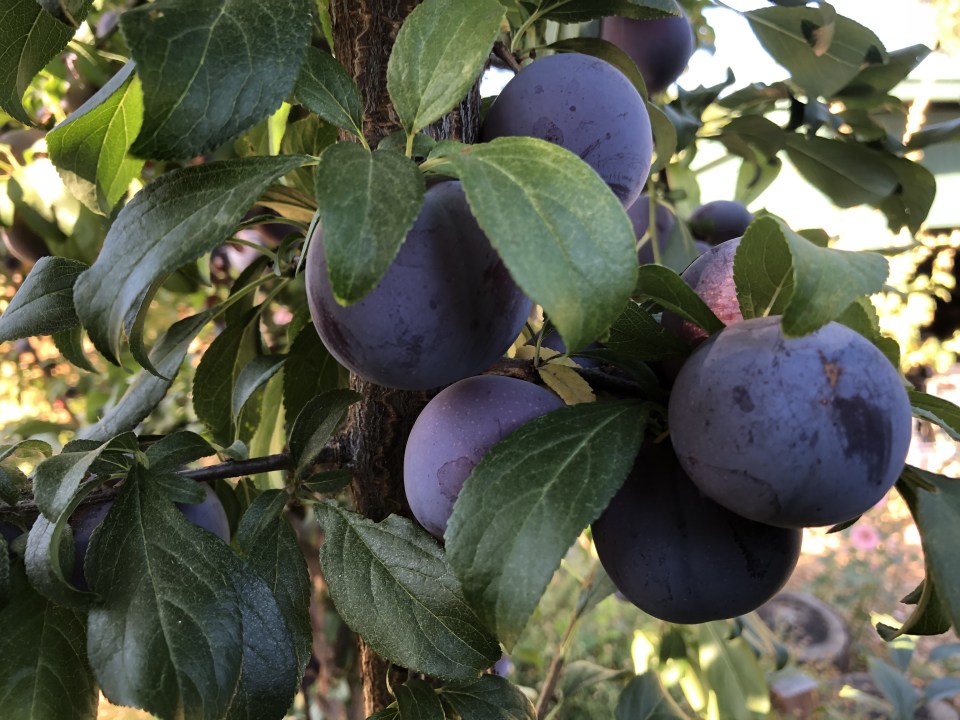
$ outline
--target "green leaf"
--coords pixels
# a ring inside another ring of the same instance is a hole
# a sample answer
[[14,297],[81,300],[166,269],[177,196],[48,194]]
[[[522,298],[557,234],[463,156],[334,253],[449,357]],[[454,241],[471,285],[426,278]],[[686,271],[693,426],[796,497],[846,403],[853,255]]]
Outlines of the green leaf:
[[839,91],[835,97],[853,100],[868,98],[884,99],[893,89],[909,76],[912,71],[931,53],[931,49],[923,45],[915,45],[889,53],[889,61],[884,64],[871,64],[861,69],[855,78]]
[[914,416],[926,420],[939,426],[946,431],[951,438],[960,441],[960,408],[949,401],[924,393],[910,390],[908,393]]
[[665,308],[669,309],[712,334],[721,331],[725,326],[697,294],[678,274],[666,267],[659,265],[640,266],[637,285],[634,292],[635,296],[652,299]]
[[756,201],[766,189],[770,187],[779,175],[783,165],[782,161],[777,157],[767,159],[757,152],[757,164],[746,161],[742,163],[738,175],[735,195],[734,199],[745,205],[749,205]]
[[783,332],[786,337],[799,337],[813,332],[841,315],[858,296],[869,295],[881,290],[889,269],[886,259],[876,253],[844,251],[819,247],[787,228],[774,218],[767,216],[752,222],[738,248],[734,262],[734,277],[742,314],[745,319],[782,313]]
[[444,712],[439,697],[430,685],[422,679],[412,679],[402,685],[394,686],[393,690],[397,700],[399,716],[402,720],[444,720]]
[[[29,533],[24,558],[28,577],[32,586],[39,592],[58,605],[83,610],[89,608],[97,597],[92,593],[78,590],[67,579],[71,573],[74,556],[72,531],[67,523],[69,517],[85,497],[105,482],[108,478],[95,478],[86,482],[78,489],[62,514],[53,523],[40,514],[36,519]],[[70,564],[64,566],[66,559]],[[64,552],[69,547],[69,552]]]
[[[261,405],[261,420],[260,425],[249,443],[251,456],[258,457],[280,453],[286,444],[285,426],[285,417],[282,409],[284,369],[269,380],[264,388]],[[284,483],[285,471],[273,471],[254,475],[248,481],[260,488],[275,487]],[[241,487],[238,483],[237,491],[239,494]]]
[[310,111],[338,127],[348,131],[359,138],[363,138],[363,104],[359,89],[344,67],[328,53],[318,48],[308,47],[293,92],[294,99]]
[[905,158],[899,158],[887,153],[877,153],[879,157],[896,173],[899,182],[897,187],[891,195],[879,202],[877,206],[887,217],[889,230],[897,235],[904,226],[908,228],[913,235],[917,234],[930,212],[936,195],[937,187],[936,177],[931,171],[919,164]]
[[471,606],[491,631],[511,651],[564,555],[585,527],[596,519],[625,480],[642,441],[649,407],[637,400],[571,405],[530,421],[496,444],[481,460],[468,477],[457,500],[445,534],[447,554]]
[[[187,520],[152,481],[144,468],[134,465],[103,524],[91,539],[85,571],[92,590],[101,596],[99,604],[88,612],[89,657],[105,696],[114,704],[138,707],[160,717],[174,717],[188,709],[191,717],[215,718],[225,715],[240,676],[242,621],[240,602],[227,568],[236,556],[222,541]],[[139,647],[142,651],[131,657],[128,650]]]
[[473,0],[468,3],[457,0],[426,0],[413,10],[401,26],[389,58],[387,73],[387,87],[402,126],[409,136],[439,119],[457,105],[467,93],[481,71],[499,33],[505,10],[497,0]]
[[[426,158],[434,148],[438,142],[431,137],[423,132],[415,133],[412,151],[412,158],[421,157]],[[379,150],[397,150],[401,152],[405,152],[407,141],[407,134],[403,129],[399,129],[381,140],[376,149]]]
[[673,123],[660,107],[648,101],[646,105],[650,119],[656,153],[656,157],[651,169],[651,174],[658,172],[666,167],[677,150],[678,142],[678,135],[677,130]]
[[84,438],[103,440],[133,429],[157,406],[167,393],[185,358],[189,345],[200,331],[215,314],[215,308],[189,317],[176,323],[163,335],[150,353],[151,361],[163,377],[157,377],[145,370],[139,370],[121,400],[96,424],[77,433]]
[[960,118],[927,126],[912,135],[906,146],[907,151],[922,149],[931,145],[949,142],[955,142],[960,139]]
[[143,117],[143,97],[139,81],[134,72],[134,62],[128,62],[117,74],[86,103],[45,137],[50,158],[70,192],[93,212],[109,217],[113,208],[128,191],[131,181],[139,176],[144,161],[127,156],[127,152],[140,131]]
[[[306,118],[293,123],[287,127],[281,143],[281,153],[291,155],[307,155],[319,157],[324,150],[337,141],[337,127],[312,114]],[[285,177],[291,186],[312,197],[315,193],[314,180],[314,167],[302,167],[293,171]]]
[[326,536],[320,550],[320,562],[338,613],[352,630],[359,633],[366,643],[381,656],[401,666],[440,678],[459,680],[474,678],[501,658],[501,649],[464,600],[461,589],[445,554],[433,538],[406,518],[391,516],[379,524],[341,509],[329,501],[315,505],[315,514]]
[[146,449],[145,454],[150,464],[151,472],[172,472],[177,470],[182,466],[216,454],[215,449],[203,438],[195,433],[188,431],[179,431],[164,437]]
[[824,54],[818,55],[814,49],[815,39],[813,32],[823,24],[823,17],[819,9],[772,7],[745,12],[745,16],[761,44],[774,60],[790,72],[792,81],[814,97],[820,96],[829,97],[841,89],[857,76],[865,62],[874,56],[885,62],[887,58],[885,48],[879,39],[871,30],[848,18],[836,16],[833,41]]
[[924,557],[927,569],[926,583],[932,583],[937,593],[941,614],[948,619],[954,627],[960,626],[960,565],[955,550],[960,539],[960,481],[925,471],[908,465],[897,485],[898,490],[908,504],[921,536]]
[[[0,699],[0,716],[11,719],[28,718],[56,718],[60,720],[96,720],[99,700],[96,680],[87,662],[86,649],[87,641],[84,615],[78,611],[59,606],[35,592],[23,578],[19,583],[19,591],[0,613],[0,625],[5,629],[0,638],[0,685],[3,689]],[[15,568],[22,575],[23,569]]]
[[329,439],[340,424],[349,406],[361,400],[363,395],[351,390],[339,389],[325,392],[309,401],[297,417],[290,432],[289,440],[290,454],[298,477],[305,477]]
[[39,464],[36,468],[33,486],[37,506],[46,518],[55,523],[66,510],[87,473],[95,461],[105,454],[120,453],[135,453],[138,449],[137,437],[132,433],[127,432],[113,438],[93,451],[88,452],[64,453],[51,457]]
[[292,421],[296,419],[308,401],[320,394],[340,387],[341,367],[322,343],[313,324],[309,323],[295,338],[289,349],[289,357],[283,371],[283,404],[286,418]]
[[561,53],[577,53],[587,55],[601,59],[614,66],[626,76],[644,99],[648,100],[648,94],[643,77],[633,59],[619,47],[608,41],[593,37],[577,37],[560,40],[549,45],[545,49],[551,50]]
[[[563,679],[561,684],[564,701],[595,685],[622,678],[626,675],[633,675],[632,670],[612,670],[588,661],[573,661],[564,668]],[[645,717],[641,714],[634,714],[627,717]]]
[[285,717],[299,689],[300,674],[295,648],[283,613],[270,589],[262,578],[229,550],[224,559],[240,605],[243,637],[242,666],[239,682],[225,720],[256,720]]
[[743,638],[729,639],[729,625],[727,621],[715,621],[699,625],[699,646],[700,664],[708,679],[710,686],[716,693],[721,717],[733,720],[751,720],[758,717],[766,717],[770,710],[769,692],[764,674],[758,665],[756,654]]
[[157,484],[171,501],[176,503],[199,504],[205,501],[208,497],[203,487],[195,481],[174,472],[168,472],[162,473],[152,470],[151,482]]
[[680,15],[680,8],[674,0],[572,0],[566,3],[549,3],[556,7],[542,16],[560,23],[579,23],[611,16],[621,16],[639,19],[654,19]]
[[479,223],[508,268],[513,279],[550,316],[570,350],[579,350],[602,334],[616,320],[635,285],[637,271],[635,237],[629,218],[610,188],[586,163],[569,151],[542,140],[526,137],[500,138],[449,157],[459,174],[470,205]]
[[[66,47],[74,35],[76,29],[58,21],[49,14],[34,0],[1,0],[0,5],[0,17],[4,18],[0,26],[0,108],[15,119],[26,125],[34,124],[22,106],[21,99],[35,76]],[[85,19],[87,7],[86,3],[75,18],[79,24]]]
[[39,259],[30,272],[0,318],[0,342],[38,335],[47,335],[68,330],[78,325],[79,321],[74,305],[74,287],[77,277],[89,267],[83,262],[51,256]]
[[243,367],[255,357],[259,347],[259,328],[257,324],[261,308],[255,308],[248,311],[236,324],[228,325],[214,340],[204,353],[194,375],[193,390],[193,406],[199,420],[204,423],[214,440],[225,447],[238,438],[238,423],[234,422],[233,401],[235,385]]
[[201,155],[242,134],[275,112],[292,90],[311,35],[310,9],[308,0],[272,0],[254,5],[237,0],[158,0],[148,6],[136,7],[120,15],[120,29],[135,62],[143,90],[144,106],[143,128],[132,148],[132,154],[149,159],[182,159]]
[[626,357],[644,362],[687,357],[691,351],[690,347],[671,333],[664,329],[656,319],[632,300],[627,303],[618,319],[610,329],[609,337],[605,344],[609,348]]
[[803,177],[841,208],[847,208],[869,203],[878,203],[897,189],[899,181],[896,171],[881,159],[875,152],[855,143],[818,137],[808,138],[792,133],[786,139],[788,156]]
[[478,679],[451,683],[443,687],[441,691],[444,700],[448,702],[463,720],[536,720],[536,714],[533,705],[524,693],[515,685],[498,675],[485,674]]
[[423,205],[425,186],[423,175],[413,161],[399,153],[379,151],[372,153],[354,143],[345,142],[336,144],[324,151],[316,170],[315,181],[316,195],[322,220],[323,241],[332,291],[340,305],[349,305],[360,300],[375,288],[392,263]]
[[597,348],[580,351],[571,355],[574,360],[578,358],[586,358],[596,360],[602,363],[610,365],[624,372],[643,389],[646,399],[656,402],[661,403],[663,398],[663,393],[655,373],[644,362],[628,358],[608,348]]
[[[124,207],[110,229],[97,262],[77,280],[74,296],[78,314],[95,346],[110,361],[118,365],[120,337],[126,315],[155,280],[200,257],[226,240],[247,211],[271,183],[308,160],[300,156],[242,158],[187,167],[167,173],[151,182]],[[149,11],[155,4],[140,9]]]
[[664,689],[656,672],[648,671],[633,678],[622,691],[616,707],[615,714],[616,720],[687,720],[687,717],[668,693]]
[[912,720],[918,703],[916,691],[909,679],[902,673],[875,657],[868,657],[868,663],[870,674],[880,691],[894,709],[894,720]]
[[249,507],[242,517],[237,533],[237,542],[242,552],[247,553],[256,547],[261,533],[277,518],[281,515],[290,497],[286,490],[276,489],[268,489],[259,494]]
[[51,338],[62,356],[77,367],[88,372],[96,372],[96,368],[92,365],[87,357],[83,348],[83,330],[81,326],[76,325],[69,329],[53,333]]
[[352,482],[353,476],[353,471],[346,469],[337,469],[313,474],[302,486],[308,491],[320,494],[333,493],[347,486]]
[[402,720],[397,703],[395,702],[371,716],[366,720]]
[[282,354],[257,356],[244,366],[237,377],[233,392],[233,419],[236,424],[238,420],[242,409],[252,395],[279,371],[288,358]]
[[[879,634],[885,641],[890,642],[903,635],[940,635],[950,630],[952,624],[943,599],[937,589],[932,579],[932,574],[927,564],[926,571],[926,577],[918,588],[920,597],[914,597],[915,591],[910,596],[903,598],[902,602],[916,605],[914,611],[899,629],[878,622],[876,628]],[[915,602],[907,603],[908,600],[915,600]]]
[[756,147],[767,157],[773,158],[779,151],[785,147],[787,135],[782,128],[766,118],[758,115],[744,115],[733,119],[722,128],[722,135],[736,135],[751,145]]
[[312,585],[307,564],[293,528],[285,517],[277,517],[259,532],[255,545],[246,552],[245,558],[250,568],[264,580],[276,599],[279,608],[285,619],[287,628],[293,639],[298,662],[298,678],[302,678],[312,654],[313,634],[310,617],[310,606]]

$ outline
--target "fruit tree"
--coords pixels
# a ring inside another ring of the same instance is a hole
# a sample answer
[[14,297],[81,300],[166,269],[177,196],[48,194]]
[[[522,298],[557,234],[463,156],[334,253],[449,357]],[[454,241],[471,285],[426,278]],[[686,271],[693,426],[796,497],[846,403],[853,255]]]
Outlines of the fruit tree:
[[[168,720],[278,720],[287,714],[315,657],[314,586],[321,583],[358,656],[363,718],[529,720],[558,714],[562,647],[536,690],[525,691],[491,670],[517,643],[569,548],[580,539],[597,553],[568,627],[614,591],[702,648],[714,643],[750,663],[773,644],[751,614],[783,587],[797,563],[803,527],[848,527],[893,489],[905,498],[922,536],[926,575],[903,627],[877,626],[881,637],[943,634],[960,621],[960,482],[905,465],[915,417],[960,436],[960,408],[916,390],[901,373],[899,346],[881,333],[872,297],[883,290],[889,267],[884,253],[839,251],[820,228],[794,227],[767,211],[747,211],[788,161],[837,207],[873,206],[894,231],[919,234],[937,186],[912,152],[957,137],[956,123],[917,131],[906,146],[874,118],[879,108],[904,107],[890,92],[931,52],[927,48],[887,49],[872,31],[821,3],[781,0],[740,14],[790,79],[766,86],[737,79],[691,91],[675,85],[697,46],[709,46],[708,0],[75,0],[0,0],[0,225],[18,286],[0,317],[0,342],[50,340],[75,377],[69,426],[35,426],[51,443],[23,431],[0,448],[0,718],[95,718],[100,697]],[[651,670],[625,685],[617,718],[687,718],[709,710]],[[710,143],[743,161],[731,199],[684,210],[697,195],[691,162]],[[698,686],[730,718],[762,717],[764,698],[748,704],[691,659]],[[490,66],[514,75],[496,98],[480,98],[480,80]],[[312,522],[323,531],[318,553],[300,531]]]

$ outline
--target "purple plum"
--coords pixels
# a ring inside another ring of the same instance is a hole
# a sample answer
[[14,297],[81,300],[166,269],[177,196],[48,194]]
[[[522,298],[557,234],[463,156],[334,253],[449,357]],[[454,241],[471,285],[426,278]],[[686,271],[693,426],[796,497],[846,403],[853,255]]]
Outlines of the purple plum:
[[642,74],[649,94],[655,95],[664,91],[679,78],[684,71],[695,49],[694,33],[685,12],[682,17],[643,20],[619,17],[608,17],[603,20],[601,26],[601,37],[617,46],[633,59]]
[[416,421],[406,445],[404,463],[404,481],[407,499],[416,518],[425,529],[438,538],[442,538],[456,499],[465,481],[475,466],[492,446],[528,421],[564,406],[563,400],[544,388],[521,380],[499,376],[478,376],[462,380],[441,391],[424,409]]
[[534,137],[556,144],[578,155],[600,175],[625,207],[632,205],[640,193],[648,177],[652,161],[653,141],[649,117],[643,98],[621,71],[605,61],[584,55],[571,53],[553,55],[537,60],[526,67],[509,82],[488,111],[481,132],[481,139],[485,142],[508,136]]
[[668,410],[671,439],[682,467],[703,493],[728,509],[758,522],[791,528],[831,525],[854,518],[873,507],[892,488],[903,468],[912,433],[911,407],[899,373],[879,349],[858,333],[834,321],[802,338],[784,338],[779,315],[747,320],[728,327],[706,340],[685,363],[674,384]]
[[668,440],[658,444],[648,441],[643,445],[630,476],[599,519],[591,526],[600,562],[623,596],[649,615],[672,623],[693,624],[732,618],[755,610],[779,591],[791,575],[799,557],[803,532],[758,523],[738,516],[703,495],[683,471]]
[[742,237],[748,227],[754,218],[744,205],[735,201],[714,201],[701,206],[694,211],[690,218],[691,233],[698,239],[706,242],[711,245],[717,245],[733,239]]
[[481,372],[500,359],[522,331],[532,304],[513,280],[471,212],[460,182],[444,182],[428,189],[423,208],[394,261],[376,288],[360,301],[345,308],[336,302],[330,286],[321,229],[315,234],[308,250],[306,277],[308,299],[313,321],[326,348],[346,367],[370,382],[401,389],[420,390],[435,388]]

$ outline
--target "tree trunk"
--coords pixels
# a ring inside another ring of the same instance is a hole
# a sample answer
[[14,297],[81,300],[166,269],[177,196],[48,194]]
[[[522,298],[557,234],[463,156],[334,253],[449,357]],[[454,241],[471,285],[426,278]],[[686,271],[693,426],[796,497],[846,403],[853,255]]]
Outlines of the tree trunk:
[[[380,387],[351,374],[350,386],[363,395],[363,400],[352,407],[349,414],[346,436],[355,478],[352,489],[357,512],[378,522],[392,513],[412,517],[404,493],[402,470],[405,444],[416,417],[437,391],[411,392]],[[399,129],[400,125],[387,91],[386,74],[389,54],[401,25],[420,0],[330,0],[335,54],[359,86],[364,106],[364,136],[373,149],[384,137]],[[359,644],[365,714],[369,715],[394,702],[386,683],[388,664],[360,640]],[[436,138],[475,142],[479,132],[480,95],[478,83],[459,107],[427,130]]]

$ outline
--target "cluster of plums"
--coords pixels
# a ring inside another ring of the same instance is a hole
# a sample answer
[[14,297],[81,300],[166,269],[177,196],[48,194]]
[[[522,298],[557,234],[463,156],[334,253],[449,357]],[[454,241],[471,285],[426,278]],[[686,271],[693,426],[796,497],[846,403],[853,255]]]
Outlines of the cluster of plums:
[[[681,367],[665,368],[665,375],[676,374],[669,401],[669,438],[645,441],[625,484],[592,528],[599,559],[621,593],[648,614],[675,623],[697,623],[742,615],[759,607],[783,587],[798,561],[804,527],[831,525],[855,518],[881,501],[903,468],[911,437],[911,409],[898,372],[870,341],[842,324],[830,323],[808,337],[784,338],[778,316],[744,320],[737,304],[732,265],[740,238],[715,246],[692,264],[681,276],[728,327],[711,337],[684,319],[665,313],[662,324],[696,349]],[[531,419],[560,408],[563,403],[546,389],[510,377],[482,376],[462,380],[441,391],[418,417],[407,444],[404,468],[405,491],[415,517],[430,533],[442,538],[456,498],[472,469],[495,443]],[[548,336],[542,345],[562,348],[560,339]]]

